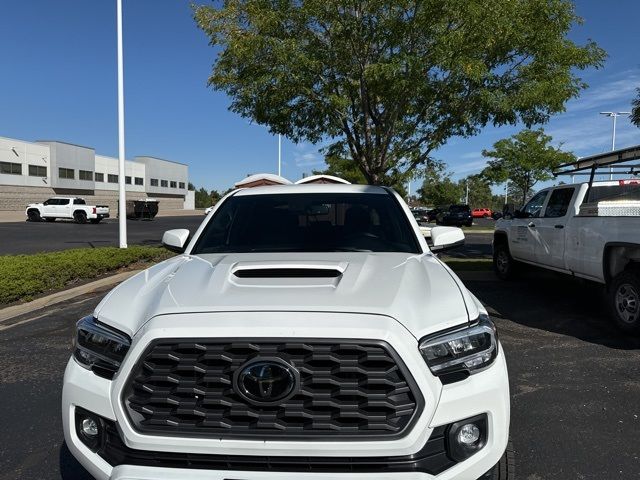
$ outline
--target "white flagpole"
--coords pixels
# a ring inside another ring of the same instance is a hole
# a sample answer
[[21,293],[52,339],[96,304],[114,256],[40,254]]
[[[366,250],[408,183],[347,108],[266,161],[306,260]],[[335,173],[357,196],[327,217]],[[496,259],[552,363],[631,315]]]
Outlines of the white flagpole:
[[120,248],[127,248],[126,215],[125,172],[125,144],[124,121],[124,95],[123,91],[124,87],[123,76],[123,52],[122,29],[122,0],[117,0],[117,51],[118,85],[118,129],[119,151],[119,206],[118,210],[119,228],[119,244]]

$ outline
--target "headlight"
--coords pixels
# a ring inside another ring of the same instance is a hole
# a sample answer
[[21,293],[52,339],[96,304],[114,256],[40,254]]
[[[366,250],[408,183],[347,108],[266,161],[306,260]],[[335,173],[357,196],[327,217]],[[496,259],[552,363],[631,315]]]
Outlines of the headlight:
[[439,376],[458,374],[458,380],[489,366],[496,358],[498,351],[497,335],[495,326],[487,315],[481,315],[475,325],[450,332],[437,334],[424,338],[419,345],[420,351],[433,374]]
[[92,316],[86,316],[77,323],[77,331],[73,356],[80,365],[105,378],[111,379],[118,370],[132,342],[125,334],[100,323]]

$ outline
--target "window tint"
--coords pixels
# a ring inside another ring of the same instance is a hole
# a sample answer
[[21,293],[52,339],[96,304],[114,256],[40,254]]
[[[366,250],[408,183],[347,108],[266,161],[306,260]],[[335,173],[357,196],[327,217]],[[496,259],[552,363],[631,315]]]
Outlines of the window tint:
[[70,203],[70,199],[57,199],[58,205],[68,205]]
[[523,212],[527,218],[531,217],[536,218],[540,216],[542,207],[546,198],[548,194],[548,191],[542,191],[537,194],[527,203],[523,209]]
[[552,192],[547,205],[544,216],[548,218],[555,218],[564,217],[567,213],[570,203],[574,193],[575,188],[561,188]]
[[47,175],[47,167],[34,165],[30,165],[29,164],[28,169],[29,176],[44,177],[48,176]]
[[394,198],[388,194],[278,194],[233,196],[226,200],[206,226],[192,253],[263,252],[362,251],[419,253],[420,249],[407,218]]
[[58,199],[49,199],[42,203],[45,205],[50,206],[58,205],[59,204]]
[[0,162],[0,174],[8,174],[21,175],[22,173],[22,164],[16,163],[4,162]]
[[93,172],[91,171],[79,170],[79,179],[82,180],[93,181]]
[[78,205],[86,205],[86,201],[83,199],[82,199],[76,198],[78,199],[74,199],[73,204]]

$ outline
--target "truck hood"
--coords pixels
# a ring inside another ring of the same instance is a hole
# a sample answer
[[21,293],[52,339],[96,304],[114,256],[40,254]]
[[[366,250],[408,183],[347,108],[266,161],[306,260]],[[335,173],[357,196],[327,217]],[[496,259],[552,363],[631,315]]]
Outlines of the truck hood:
[[[147,321],[156,316],[208,312],[235,311],[318,311],[387,315],[399,322],[417,338],[442,329],[462,324],[479,315],[478,307],[465,287],[450,269],[430,253],[418,255],[403,253],[340,252],[336,253],[278,253],[182,255],[163,262],[130,278],[111,291],[96,308],[94,316],[132,337]],[[305,271],[304,276],[294,274]]]

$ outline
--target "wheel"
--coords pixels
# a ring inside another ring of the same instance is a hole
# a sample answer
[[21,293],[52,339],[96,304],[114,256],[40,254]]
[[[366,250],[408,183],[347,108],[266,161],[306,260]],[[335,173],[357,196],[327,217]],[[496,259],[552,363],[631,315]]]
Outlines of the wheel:
[[508,247],[506,243],[498,243],[494,245],[493,256],[493,265],[494,271],[499,278],[503,280],[507,280],[513,277],[515,269],[515,261],[511,256]]
[[85,212],[83,211],[76,211],[74,214],[74,219],[76,223],[81,224],[85,224],[87,221],[87,217]]
[[509,441],[505,452],[498,463],[488,472],[481,476],[478,480],[515,480],[515,457],[512,442]]
[[44,219],[48,222],[55,222],[56,218],[54,217],[48,217]]
[[96,224],[100,223],[101,219],[102,218],[95,218],[97,219],[92,219],[91,218],[90,223],[95,224]]
[[633,333],[640,333],[640,271],[636,270],[625,270],[614,278],[609,287],[609,303],[612,317],[618,327],[626,332]]
[[41,221],[41,217],[39,211],[35,209],[30,209],[27,213],[29,221],[33,222],[37,222]]

